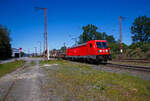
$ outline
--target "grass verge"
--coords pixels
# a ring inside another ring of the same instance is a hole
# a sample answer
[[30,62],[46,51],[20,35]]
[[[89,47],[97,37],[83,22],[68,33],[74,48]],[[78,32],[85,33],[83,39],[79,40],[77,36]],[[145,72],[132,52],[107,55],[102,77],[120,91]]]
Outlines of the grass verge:
[[6,74],[11,72],[15,70],[19,67],[20,67],[25,64],[25,61],[19,60],[20,61],[16,61],[3,64],[0,64],[0,77],[4,76]]
[[[60,69],[55,69],[49,68],[51,69],[46,68],[49,73],[49,78],[53,78],[52,82],[48,85],[52,88],[56,90],[56,94],[59,95],[63,96],[63,100],[65,101],[69,101],[73,99],[77,101],[126,101],[149,101],[150,97],[150,81],[143,80],[139,78],[125,74],[110,73],[110,72],[99,71],[92,69],[89,65],[85,64],[68,62],[69,61],[62,61],[64,60],[59,61],[55,60],[57,61],[42,61],[39,63],[44,64],[59,64],[52,67],[54,68],[58,66],[59,68]],[[53,92],[55,91],[50,91]]]
[[150,66],[150,63],[143,63],[131,62],[121,62],[117,61],[119,62],[114,61],[110,61],[110,63],[120,64],[127,65],[140,66]]
[[40,65],[49,64],[65,64],[64,60],[41,60],[40,63]]
[[34,66],[36,64],[34,63],[36,62],[32,61],[30,62],[31,66]]

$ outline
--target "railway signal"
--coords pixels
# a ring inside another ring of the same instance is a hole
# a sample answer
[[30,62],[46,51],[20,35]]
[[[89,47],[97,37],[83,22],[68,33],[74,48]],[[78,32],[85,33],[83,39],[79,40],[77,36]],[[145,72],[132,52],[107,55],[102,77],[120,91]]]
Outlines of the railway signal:
[[22,51],[22,48],[19,48],[19,51]]

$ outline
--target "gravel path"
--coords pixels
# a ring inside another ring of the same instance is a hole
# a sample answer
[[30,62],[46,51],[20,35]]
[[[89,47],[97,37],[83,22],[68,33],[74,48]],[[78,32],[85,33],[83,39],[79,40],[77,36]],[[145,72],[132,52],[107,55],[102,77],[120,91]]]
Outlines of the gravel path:
[[[25,65],[25,67],[20,68],[13,72],[1,78],[0,79],[0,100],[11,101],[49,101],[49,97],[45,88],[44,87],[46,83],[46,81],[43,69],[39,67],[39,60],[41,59],[33,59],[29,58],[31,59],[26,59],[27,61]],[[37,64],[35,66],[31,66],[30,63],[32,61],[33,61]],[[11,85],[13,87],[10,89]]]
[[13,58],[6,60],[0,60],[1,65],[2,64],[15,61],[16,60],[27,60],[29,58],[25,57],[20,57],[22,58]]

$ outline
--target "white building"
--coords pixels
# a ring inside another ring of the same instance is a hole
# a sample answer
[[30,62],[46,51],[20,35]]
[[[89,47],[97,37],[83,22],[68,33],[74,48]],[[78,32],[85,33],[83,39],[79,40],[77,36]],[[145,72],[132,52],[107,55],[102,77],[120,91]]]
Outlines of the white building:
[[12,57],[20,57],[20,50],[15,48],[12,48]]

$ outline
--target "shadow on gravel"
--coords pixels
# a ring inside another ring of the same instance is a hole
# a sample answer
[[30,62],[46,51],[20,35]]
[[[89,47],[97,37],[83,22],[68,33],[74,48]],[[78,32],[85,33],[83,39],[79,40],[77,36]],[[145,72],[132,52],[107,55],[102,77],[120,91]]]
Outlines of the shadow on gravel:
[[68,60],[74,62],[89,64],[96,65],[107,65],[106,61],[105,63],[103,62],[91,61],[82,61],[72,60]]

